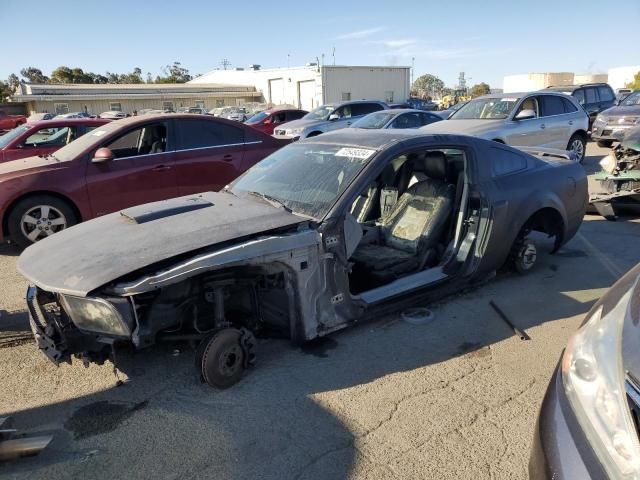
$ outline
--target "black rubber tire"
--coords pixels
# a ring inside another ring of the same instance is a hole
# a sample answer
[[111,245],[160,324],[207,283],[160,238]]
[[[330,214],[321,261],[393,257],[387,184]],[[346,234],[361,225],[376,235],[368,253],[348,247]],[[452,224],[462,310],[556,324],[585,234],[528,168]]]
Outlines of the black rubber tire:
[[210,386],[221,389],[225,389],[230,387],[237,383],[241,378],[244,372],[244,353],[240,345],[241,331],[231,328],[225,328],[209,338],[208,342],[202,351],[201,369],[202,377],[206,383]]
[[613,142],[612,140],[598,140],[597,143],[598,146],[604,148],[609,148],[612,146]]
[[48,195],[33,195],[25,198],[17,202],[11,210],[7,219],[8,233],[9,238],[22,249],[26,248],[34,243],[22,233],[20,222],[24,214],[31,209],[39,205],[48,205],[60,211],[65,218],[66,222],[66,229],[78,223],[78,218],[72,207],[65,201],[59,198]]
[[580,134],[581,133],[574,133],[570,139],[567,146],[567,150],[569,150],[570,152],[571,146],[575,140],[581,140],[582,144],[582,157],[578,159],[579,163],[583,163],[584,159],[585,159],[586,155],[587,140],[585,136]]

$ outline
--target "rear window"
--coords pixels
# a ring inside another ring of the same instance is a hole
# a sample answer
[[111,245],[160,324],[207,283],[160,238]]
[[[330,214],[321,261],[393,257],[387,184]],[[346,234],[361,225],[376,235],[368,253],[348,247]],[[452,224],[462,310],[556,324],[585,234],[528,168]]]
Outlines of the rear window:
[[586,88],[585,91],[585,95],[586,103],[589,104],[595,103],[598,101],[596,89],[594,88]]
[[514,173],[523,170],[527,167],[527,161],[525,157],[515,152],[513,152],[497,147],[491,147],[490,149],[492,173],[494,177],[498,177]]
[[547,116],[560,115],[565,113],[565,109],[562,98],[558,96],[552,95],[543,95],[542,100],[543,116]]

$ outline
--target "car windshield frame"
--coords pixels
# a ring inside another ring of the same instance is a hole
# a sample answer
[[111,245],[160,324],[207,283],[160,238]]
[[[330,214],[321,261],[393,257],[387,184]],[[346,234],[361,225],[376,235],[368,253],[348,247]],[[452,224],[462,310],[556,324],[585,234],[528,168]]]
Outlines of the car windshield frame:
[[303,119],[310,120],[327,120],[332,113],[336,110],[336,105],[322,105],[313,110],[302,117]]
[[23,124],[11,130],[0,137],[0,150],[8,146],[12,142],[31,129],[31,127],[26,124]]
[[[376,112],[366,115],[352,124],[350,128],[375,129],[380,129],[384,128],[387,124],[395,118],[401,116],[397,112],[392,109],[390,110],[384,110]],[[377,117],[380,117],[381,120],[376,122]]]
[[[509,118],[523,97],[514,97],[507,95],[498,97],[482,97],[471,100],[452,114],[449,120],[505,120]],[[507,109],[505,112],[503,107],[496,109],[497,105],[507,103]]]
[[[638,90],[628,94],[620,103],[620,106],[636,106],[640,105],[640,90]],[[631,99],[633,102],[632,104],[630,101]]]
[[362,146],[325,143],[308,143],[303,142],[291,144],[273,153],[254,166],[230,184],[224,189],[235,195],[243,197],[257,194],[281,204],[293,213],[321,222],[378,153],[378,149]]

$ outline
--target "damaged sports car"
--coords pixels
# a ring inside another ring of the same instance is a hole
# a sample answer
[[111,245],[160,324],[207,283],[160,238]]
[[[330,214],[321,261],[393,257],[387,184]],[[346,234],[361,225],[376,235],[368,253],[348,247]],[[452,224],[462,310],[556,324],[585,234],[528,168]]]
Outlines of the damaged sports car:
[[581,223],[587,202],[587,182],[582,166],[566,154],[548,151],[521,151],[498,143],[465,136],[428,134],[395,130],[374,132],[346,129],[297,142],[270,155],[220,192],[188,196],[134,207],[75,226],[26,249],[20,258],[18,269],[33,284],[26,293],[32,329],[38,346],[55,364],[77,358],[86,363],[105,361],[119,342],[141,349],[163,340],[197,341],[196,361],[204,382],[221,389],[236,383],[255,360],[255,336],[281,334],[297,344],[334,332],[402,301],[433,299],[487,279],[506,262],[522,273],[533,267],[538,253],[528,234],[536,230],[554,237],[554,251],[573,237]]

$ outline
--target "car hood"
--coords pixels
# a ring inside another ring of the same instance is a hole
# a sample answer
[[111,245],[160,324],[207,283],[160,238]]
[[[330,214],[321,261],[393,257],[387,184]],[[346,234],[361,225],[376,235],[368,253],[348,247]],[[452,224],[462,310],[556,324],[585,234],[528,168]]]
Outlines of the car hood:
[[420,128],[420,130],[431,133],[454,133],[478,136],[495,130],[502,127],[504,124],[505,120],[464,119],[459,120],[447,120],[433,123]]
[[606,116],[611,116],[640,115],[640,105],[636,105],[626,106],[619,105],[607,109],[602,112],[601,111],[601,115]]
[[61,161],[52,156],[43,157],[39,156],[34,156],[21,159],[0,163],[0,182],[7,179],[22,176],[47,169],[67,168],[71,163],[71,161]]
[[258,198],[251,197],[239,198],[229,193],[208,192],[134,207],[86,222],[56,234],[29,247],[21,255],[18,262],[18,271],[31,282],[44,290],[80,296],[85,296],[94,290],[133,272],[170,259],[222,243],[242,239],[274,229],[294,226],[307,220],[278,207],[274,207]]
[[279,130],[295,129],[300,128],[305,128],[317,125],[326,123],[328,121],[324,120],[299,119],[295,120],[276,126],[275,128]]

